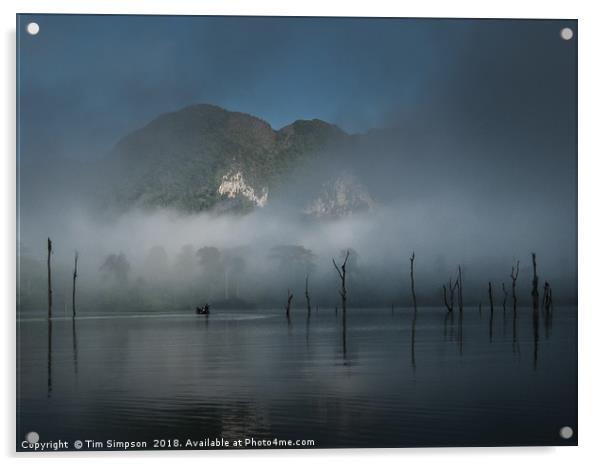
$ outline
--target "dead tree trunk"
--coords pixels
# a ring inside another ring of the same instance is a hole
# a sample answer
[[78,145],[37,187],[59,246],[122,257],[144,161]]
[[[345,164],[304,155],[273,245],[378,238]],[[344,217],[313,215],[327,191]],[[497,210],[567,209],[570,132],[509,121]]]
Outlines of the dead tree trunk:
[[74,263],[73,279],[72,300],[72,314],[74,318],[76,315],[76,304],[75,306],[76,300],[75,301],[76,295],[76,283],[77,277],[78,257],[78,253],[77,251],[75,252]]
[[546,303],[549,285],[547,281],[545,281],[544,283],[543,294],[542,303],[542,307],[545,311],[546,307]]
[[[448,311],[448,312],[452,313],[454,309],[454,299],[455,291],[458,286],[457,280],[453,285],[450,277],[447,288],[445,284],[443,286],[444,299],[444,303]],[[449,293],[449,301],[448,298],[448,291]]]
[[545,312],[545,318],[544,322],[545,328],[545,334],[546,340],[549,336],[551,321],[551,315],[552,295],[551,288],[547,280],[544,285],[543,298],[542,302],[542,306]]
[[532,285],[532,290],[531,292],[533,309],[534,313],[539,311],[539,303],[538,280],[537,269],[536,258],[536,254],[532,253],[533,274]]
[[293,294],[291,294],[290,290],[291,289],[287,290],[288,300],[287,298],[286,313],[287,318],[290,318],[290,314],[291,304],[293,298]]
[[442,285],[443,290],[443,294],[444,304],[448,311],[448,312],[452,312],[453,310],[448,301],[447,292],[447,288],[445,284]]
[[460,265],[458,267],[458,276],[457,280],[458,290],[458,301],[459,311],[463,313],[463,288],[462,273],[462,269]]
[[48,288],[48,319],[52,318],[52,291],[51,268],[51,262],[52,246],[52,242],[50,238],[48,238],[47,243],[48,252],[47,261]]
[[411,289],[414,312],[418,309],[417,308],[415,290],[414,269],[414,265],[415,253],[413,252],[410,258],[410,262],[411,268],[410,272],[411,278]]
[[338,266],[333,257],[332,261],[335,268],[338,273],[341,280],[341,288],[339,292],[341,299],[343,314],[344,317],[346,314],[346,303],[347,299],[346,280],[346,265],[350,254],[349,249],[346,254],[345,259],[340,268]]
[[506,288],[505,289],[505,284],[503,281],[502,285],[502,289],[504,297],[503,300],[503,309],[504,315],[506,312],[506,306],[508,294]]
[[308,274],[306,274],[305,287],[305,294],[307,305],[307,313],[308,317],[310,316],[311,312],[311,308],[310,297],[308,287]]
[[511,274],[510,276],[512,280],[512,286],[513,306],[513,310],[514,314],[516,314],[517,306],[516,283],[519,272],[519,261],[517,261],[515,267],[513,264]]
[[552,292],[551,287],[547,281],[546,281],[544,285],[544,294],[543,298],[542,305],[547,314],[548,313],[549,313],[551,309],[552,305]]
[[490,305],[490,311],[493,315],[494,308],[493,301],[492,286],[491,282],[489,282],[488,289],[488,293]]

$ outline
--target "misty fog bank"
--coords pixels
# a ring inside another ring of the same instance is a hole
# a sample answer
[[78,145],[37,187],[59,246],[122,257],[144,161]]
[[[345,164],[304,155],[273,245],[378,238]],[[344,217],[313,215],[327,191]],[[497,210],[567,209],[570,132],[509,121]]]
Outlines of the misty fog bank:
[[79,251],[78,306],[80,311],[132,309],[189,309],[205,301],[224,306],[284,306],[288,288],[295,296],[293,307],[304,307],[305,276],[308,275],[313,305],[339,306],[338,277],[331,260],[341,261],[344,250],[351,249],[348,286],[350,306],[405,306],[410,304],[409,257],[415,251],[416,286],[419,304],[438,304],[442,306],[441,287],[450,277],[455,279],[457,265],[463,266],[465,303],[487,302],[487,281],[493,282],[495,302],[502,303],[502,282],[509,288],[511,267],[517,259],[521,264],[518,286],[519,298],[526,304],[529,298],[531,275],[530,252],[537,252],[540,283],[551,282],[556,302],[576,302],[576,256],[568,244],[576,244],[568,231],[565,236],[558,234],[558,220],[553,211],[535,218],[525,211],[490,211],[480,208],[478,200],[447,197],[444,209],[439,198],[380,203],[376,209],[336,219],[313,219],[279,202],[245,215],[205,213],[186,215],[170,210],[138,211],[107,218],[82,209],[71,209],[47,218],[36,216],[37,227],[29,226],[21,230],[20,254],[20,309],[44,309],[46,305],[46,236],[53,240],[53,286],[57,309],[70,309],[74,250]]

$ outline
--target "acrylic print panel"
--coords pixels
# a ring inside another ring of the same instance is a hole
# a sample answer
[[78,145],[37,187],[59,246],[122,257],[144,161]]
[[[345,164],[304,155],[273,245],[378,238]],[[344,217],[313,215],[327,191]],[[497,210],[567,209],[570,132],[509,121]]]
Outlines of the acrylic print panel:
[[576,73],[578,25],[575,20],[524,20],[18,15],[18,166],[17,451],[75,450],[573,445],[577,444]]

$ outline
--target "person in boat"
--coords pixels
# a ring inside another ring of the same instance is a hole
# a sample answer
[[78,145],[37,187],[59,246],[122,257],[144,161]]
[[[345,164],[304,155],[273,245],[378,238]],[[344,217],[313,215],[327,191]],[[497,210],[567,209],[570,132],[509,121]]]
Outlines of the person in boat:
[[202,308],[197,306],[196,309],[197,314],[209,314],[209,305],[207,304],[205,304]]

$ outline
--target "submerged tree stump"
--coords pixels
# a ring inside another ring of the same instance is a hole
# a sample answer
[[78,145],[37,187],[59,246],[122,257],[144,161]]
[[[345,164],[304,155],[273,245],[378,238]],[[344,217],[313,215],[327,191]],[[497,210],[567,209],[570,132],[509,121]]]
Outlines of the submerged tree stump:
[[288,300],[287,298],[286,313],[287,318],[290,318],[291,303],[293,298],[293,294],[291,294],[290,290],[291,289],[287,290]]
[[411,289],[412,299],[414,311],[418,310],[417,309],[416,297],[415,290],[414,267],[415,254],[413,251],[412,254],[410,258],[410,269],[411,285]]
[[534,313],[539,311],[539,300],[538,283],[539,277],[538,279],[537,271],[536,254],[532,253],[533,276],[532,283],[532,288],[531,292],[533,309]]
[[334,266],[340,278],[341,282],[341,289],[338,291],[341,297],[341,301],[343,313],[344,317],[346,314],[347,291],[346,286],[346,272],[347,274],[346,268],[348,259],[350,254],[350,250],[347,250],[345,258],[340,268],[335,261],[333,257],[332,261]]
[[51,319],[52,315],[52,289],[51,266],[52,244],[52,240],[48,237],[47,244],[47,248],[48,252],[47,259],[47,265],[48,287],[48,319]]
[[457,279],[458,291],[458,305],[460,313],[464,312],[463,311],[463,286],[462,273],[462,269],[460,265],[458,267],[458,275]]
[[76,282],[78,274],[77,275],[78,261],[78,253],[77,251],[75,252],[74,263],[73,279],[72,298],[72,316],[75,317],[76,315],[76,300],[75,302],[76,294]]
[[311,314],[311,305],[309,292],[308,285],[308,274],[306,274],[305,285],[305,294],[307,306],[307,312],[308,318]]
[[513,264],[510,276],[510,277],[512,281],[512,287],[513,307],[513,311],[516,315],[517,307],[516,283],[518,277],[519,271],[519,266],[520,262],[518,260],[515,267]]
[[552,291],[551,287],[547,281],[546,281],[544,285],[544,294],[543,298],[542,305],[547,314],[551,311],[553,305],[552,296]]
[[[450,277],[447,287],[444,283],[443,287],[444,303],[449,313],[452,313],[454,309],[454,298],[456,290],[458,286],[458,280],[452,286],[452,281]],[[449,298],[447,297],[449,292]]]

